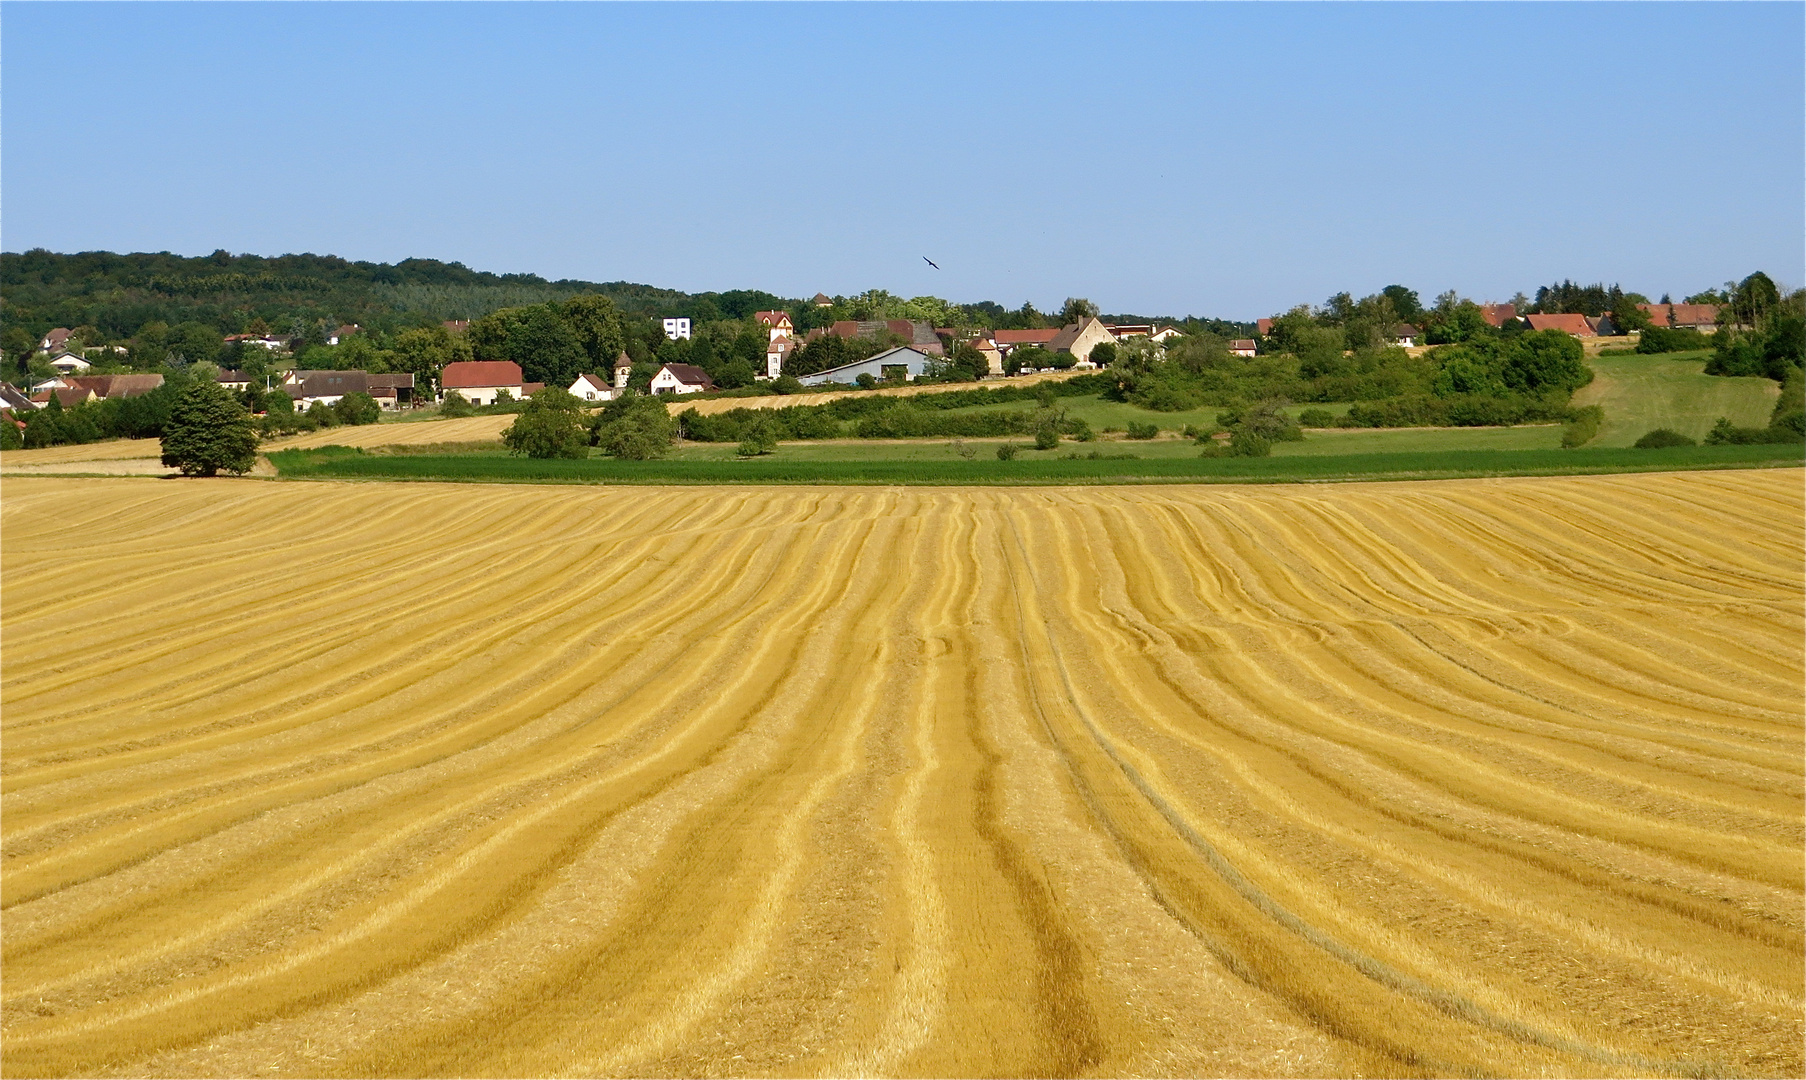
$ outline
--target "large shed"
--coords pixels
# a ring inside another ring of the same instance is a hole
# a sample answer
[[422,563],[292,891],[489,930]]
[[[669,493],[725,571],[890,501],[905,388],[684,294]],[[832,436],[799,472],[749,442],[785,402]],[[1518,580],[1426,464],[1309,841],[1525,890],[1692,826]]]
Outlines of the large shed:
[[862,373],[880,381],[900,375],[907,382],[927,374],[931,358],[928,354],[908,346],[898,346],[857,362],[800,377],[799,382],[811,386],[832,383],[853,384]]

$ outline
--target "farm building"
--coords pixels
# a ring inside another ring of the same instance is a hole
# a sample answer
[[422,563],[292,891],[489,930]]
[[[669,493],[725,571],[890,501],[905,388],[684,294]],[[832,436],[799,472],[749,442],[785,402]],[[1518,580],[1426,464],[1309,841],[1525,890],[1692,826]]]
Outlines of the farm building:
[[910,346],[899,346],[857,362],[840,366],[799,378],[804,385],[822,385],[830,383],[852,384],[862,375],[869,375],[876,380],[898,379],[911,381],[926,374],[932,359],[928,354]]
[[1550,329],[1559,330],[1578,338],[1598,336],[1597,328],[1585,315],[1575,314],[1532,314],[1525,317],[1532,330],[1539,331]]
[[493,404],[501,391],[505,390],[516,399],[525,396],[520,366],[512,361],[460,361],[444,365],[441,377],[441,393],[455,391],[474,404],[483,405]]

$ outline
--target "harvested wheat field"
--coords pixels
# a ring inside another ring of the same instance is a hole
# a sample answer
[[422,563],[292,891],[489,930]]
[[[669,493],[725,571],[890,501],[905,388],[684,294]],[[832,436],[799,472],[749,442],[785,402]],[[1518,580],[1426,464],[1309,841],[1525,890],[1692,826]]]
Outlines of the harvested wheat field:
[[4,504],[4,1050],[7,1075],[315,1076],[808,1075],[1801,1075],[1802,1067],[1802,488],[1799,470],[1292,488],[886,489],[599,488],[9,479]]

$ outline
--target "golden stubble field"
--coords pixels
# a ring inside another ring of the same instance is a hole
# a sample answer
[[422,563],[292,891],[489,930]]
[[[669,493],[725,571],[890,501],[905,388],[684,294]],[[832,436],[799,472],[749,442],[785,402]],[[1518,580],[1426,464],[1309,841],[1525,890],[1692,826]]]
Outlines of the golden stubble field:
[[1799,470],[1295,488],[998,489],[602,488],[8,479],[0,509],[4,564],[4,1056],[7,1075],[1770,1075],[1802,1073],[1802,488]]

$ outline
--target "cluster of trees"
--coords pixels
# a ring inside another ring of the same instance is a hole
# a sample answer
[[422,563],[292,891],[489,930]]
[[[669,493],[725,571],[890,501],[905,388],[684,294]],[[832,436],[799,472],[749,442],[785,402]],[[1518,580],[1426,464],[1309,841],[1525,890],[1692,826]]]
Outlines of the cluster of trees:
[[[1557,331],[1473,331],[1460,342],[1415,355],[1368,335],[1362,325],[1397,312],[1396,300],[1384,294],[1348,304],[1333,323],[1302,309],[1278,318],[1268,339],[1275,348],[1250,358],[1232,354],[1220,336],[1202,334],[1177,341],[1163,352],[1134,342],[1123,347],[1109,373],[1115,382],[1110,397],[1153,410],[1173,412],[1208,406],[1234,406],[1279,399],[1304,402],[1357,402],[1359,422],[1378,426],[1506,423],[1564,415],[1569,395],[1592,378],[1577,340]],[[1358,344],[1350,349],[1351,324]]]
[[1708,361],[1704,372],[1713,375],[1736,376],[1760,375],[1785,383],[1806,364],[1806,290],[1795,290],[1785,297],[1766,275],[1757,273],[1738,285],[1727,301],[1737,325],[1723,327],[1712,337],[1713,355]]
[[610,402],[592,416],[584,403],[562,388],[548,385],[525,402],[512,426],[503,433],[503,441],[512,453],[540,459],[584,459],[593,446],[620,460],[646,460],[666,456],[677,437],[679,429],[660,400],[631,392]]
[[[987,389],[954,390],[908,397],[846,397],[815,405],[795,405],[772,410],[734,409],[706,416],[687,409],[676,418],[686,439],[708,442],[743,442],[760,436],[775,440],[814,440],[850,437],[869,438],[914,437],[975,437],[1030,434],[1051,426],[1056,434],[1077,438],[1089,428],[1080,420],[1070,418],[1056,406],[1060,398],[1098,395],[1114,386],[1109,376],[1098,374],[1030,387],[1010,386]],[[987,412],[953,412],[974,406],[997,405],[1026,400],[1036,401],[1037,409]]]

